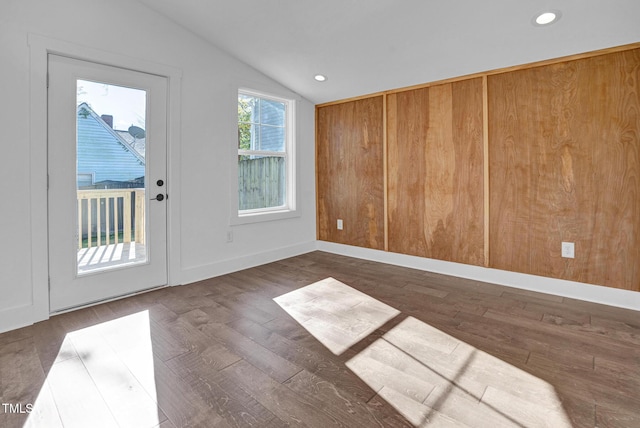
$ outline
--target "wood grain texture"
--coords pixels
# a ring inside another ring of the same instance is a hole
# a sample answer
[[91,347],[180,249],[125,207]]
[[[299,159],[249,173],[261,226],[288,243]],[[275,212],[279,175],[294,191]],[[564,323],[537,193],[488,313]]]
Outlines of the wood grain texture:
[[490,264],[489,255],[490,255],[489,242],[490,225],[489,223],[490,201],[489,196],[490,192],[489,183],[489,137],[488,94],[488,81],[487,76],[482,76],[482,99],[483,105],[482,109],[483,125],[483,185],[484,209],[483,213],[484,227],[483,235],[484,245],[484,266],[488,268]]
[[[640,291],[640,139],[640,50],[637,49],[502,74],[488,77],[490,140],[490,229],[491,267],[626,289]],[[575,243],[575,259],[561,258],[562,241]]]
[[492,75],[499,74],[552,64],[563,63],[579,59],[583,59],[613,53],[627,51],[640,48],[640,42],[628,44],[575,54],[533,62],[479,72],[460,76],[456,76],[435,81],[427,82],[409,86],[382,91],[370,94],[363,95],[337,100],[327,102],[316,105],[318,107],[323,107],[381,95],[389,95],[394,93],[407,91],[445,84],[454,83],[459,81],[485,77]]
[[483,119],[482,78],[390,94],[387,101],[388,161],[389,251],[476,265],[484,265],[483,134]]
[[[318,239],[327,241],[376,249],[384,249],[384,186],[383,153],[383,97],[379,96],[346,103],[319,108],[317,112],[317,137],[316,141]],[[344,223],[344,230],[336,230],[337,219],[342,219]]]
[[383,98],[383,206],[384,216],[383,220],[384,228],[384,250],[389,251],[388,215],[388,140],[387,142],[388,134],[387,94]]
[[[32,414],[10,413],[0,406],[0,427],[110,426],[223,427],[341,426],[346,427],[485,426],[602,426],[637,427],[640,416],[640,330],[638,312],[320,252],[315,252],[188,285],[155,291],[60,315],[17,331],[0,334],[0,402],[17,404],[35,403]],[[315,336],[291,316],[291,312],[272,301],[284,299],[329,327],[346,326],[377,318],[375,308],[360,299],[374,299],[402,312],[389,321],[380,316],[380,327],[338,356],[329,350],[321,334]],[[248,307],[261,307],[276,318],[260,323],[249,316]],[[352,288],[326,287],[331,276]],[[144,416],[158,420],[152,426],[139,420]],[[224,306],[231,295],[241,305]],[[354,323],[344,324],[345,317],[353,317]],[[309,284],[320,284],[313,294]],[[323,314],[325,307],[334,313]]]

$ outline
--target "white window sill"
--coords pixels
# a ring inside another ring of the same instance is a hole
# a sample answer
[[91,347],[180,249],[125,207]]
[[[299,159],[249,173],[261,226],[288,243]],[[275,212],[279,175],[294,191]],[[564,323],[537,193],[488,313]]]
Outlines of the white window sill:
[[300,211],[284,209],[277,211],[267,211],[239,214],[231,217],[230,221],[230,225],[239,225],[263,222],[300,217]]

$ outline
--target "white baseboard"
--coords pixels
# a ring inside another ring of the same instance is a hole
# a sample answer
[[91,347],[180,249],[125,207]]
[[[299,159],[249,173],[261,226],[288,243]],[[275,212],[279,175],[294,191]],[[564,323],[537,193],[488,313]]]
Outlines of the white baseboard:
[[438,273],[516,288],[544,293],[623,308],[640,311],[640,292],[632,291],[532,275],[443,261],[345,245],[321,241],[317,241],[317,250],[374,261]]
[[[385,263],[507,286],[618,307],[640,311],[640,293],[632,291],[582,283],[462,264],[399,254],[321,241],[312,241],[295,245],[247,255],[236,258],[223,260],[202,266],[186,269],[181,272],[182,283],[187,284],[303,254],[317,250],[378,262]],[[0,311],[0,333],[27,326],[46,318],[37,315],[33,304]]]
[[[206,265],[184,270],[180,272],[181,283],[186,284],[218,276],[299,255],[316,250],[316,241],[309,241],[309,242],[248,255],[236,258],[218,261]],[[36,322],[46,319],[38,315],[34,305],[25,305],[23,306],[0,310],[0,333],[31,325]]]
[[180,275],[182,284],[187,284],[226,274],[295,256],[307,253],[316,250],[316,241],[310,241],[308,242],[247,255],[240,257],[229,259],[216,261],[209,264],[182,270]]

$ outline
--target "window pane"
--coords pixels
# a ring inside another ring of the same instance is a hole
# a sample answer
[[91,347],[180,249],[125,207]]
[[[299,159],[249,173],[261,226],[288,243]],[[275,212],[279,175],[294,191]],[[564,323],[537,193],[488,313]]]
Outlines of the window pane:
[[261,138],[260,127],[259,125],[251,124],[249,128],[250,135],[249,146],[249,150],[260,150],[261,144]]
[[77,79],[76,153],[77,197],[77,271],[79,275],[94,271],[147,262],[147,244],[145,232],[146,168],[146,106],[147,94],[145,90]]
[[253,97],[247,95],[239,94],[238,99],[238,122],[251,122],[252,113],[254,109],[257,98]]
[[78,188],[91,186],[94,184],[93,179],[93,174],[81,173],[77,173],[77,184]]
[[274,101],[272,100],[262,99],[260,109],[260,123],[264,125],[284,126],[285,114],[285,104],[282,102]]
[[270,151],[285,152],[285,128],[280,127],[266,126],[260,126],[261,143],[259,150]]
[[252,121],[252,113],[254,110],[255,98],[240,94],[239,93],[238,102],[238,148],[242,150],[252,150],[252,139],[254,134],[251,123]]
[[245,210],[285,206],[286,192],[285,158],[274,156],[238,156],[239,210]]

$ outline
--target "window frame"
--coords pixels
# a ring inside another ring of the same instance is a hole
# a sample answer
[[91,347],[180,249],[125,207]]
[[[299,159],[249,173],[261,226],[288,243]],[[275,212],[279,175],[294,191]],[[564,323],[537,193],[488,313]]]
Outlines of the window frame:
[[[285,107],[285,145],[284,152],[257,150],[243,150],[238,147],[237,138],[233,153],[234,164],[232,182],[232,204],[230,224],[234,225],[282,219],[300,216],[296,207],[297,194],[296,189],[297,176],[296,169],[297,158],[296,153],[296,98],[288,97],[241,87],[237,91],[235,97],[236,111],[239,96],[244,95],[284,103]],[[279,206],[244,210],[240,210],[238,192],[238,158],[242,155],[269,156],[277,156],[285,158],[285,199],[284,204]],[[237,133],[239,124],[237,112],[235,118],[235,128]]]

